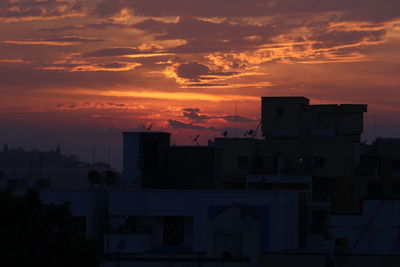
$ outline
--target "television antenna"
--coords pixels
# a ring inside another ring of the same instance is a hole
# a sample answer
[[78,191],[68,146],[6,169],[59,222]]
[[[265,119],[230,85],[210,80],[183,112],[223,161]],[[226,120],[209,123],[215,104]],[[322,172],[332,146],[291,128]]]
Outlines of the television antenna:
[[146,125],[142,125],[141,127],[144,127],[146,131],[147,132],[151,132],[151,130],[153,126],[153,124],[151,124],[151,125],[147,127]]
[[246,137],[247,136],[254,137],[254,135],[255,131],[253,129],[249,129],[251,130],[245,132],[245,133],[242,135]]
[[192,143],[196,145],[200,145],[198,141],[200,136],[201,135],[198,135],[192,139],[192,137],[188,137],[191,139]]

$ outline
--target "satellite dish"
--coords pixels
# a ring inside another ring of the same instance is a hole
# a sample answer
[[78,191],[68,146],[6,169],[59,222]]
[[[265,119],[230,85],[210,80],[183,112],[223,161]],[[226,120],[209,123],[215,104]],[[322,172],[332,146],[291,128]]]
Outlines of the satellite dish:
[[225,130],[222,135],[224,136],[222,137],[227,137],[228,133],[228,132],[229,131]]

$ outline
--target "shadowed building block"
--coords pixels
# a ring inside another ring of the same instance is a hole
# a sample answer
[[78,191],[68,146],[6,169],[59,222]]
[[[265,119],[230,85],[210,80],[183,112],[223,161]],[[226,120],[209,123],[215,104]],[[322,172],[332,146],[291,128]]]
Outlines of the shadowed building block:
[[309,105],[309,99],[302,97],[262,97],[262,131],[266,139],[292,139],[315,138],[343,138],[358,142],[360,141],[360,136],[363,132],[363,113],[367,111],[367,105],[359,104],[344,104],[314,105]]
[[158,132],[124,132],[123,135],[123,173],[125,185],[129,187],[133,187],[138,188],[145,186],[153,180],[162,177],[165,171],[166,153],[170,143],[170,133]]

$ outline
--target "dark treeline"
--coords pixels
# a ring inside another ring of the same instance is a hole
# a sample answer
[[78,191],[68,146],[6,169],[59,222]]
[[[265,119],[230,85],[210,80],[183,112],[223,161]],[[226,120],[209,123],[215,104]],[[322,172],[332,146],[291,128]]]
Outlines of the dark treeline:
[[47,205],[42,202],[37,191],[30,189],[23,195],[19,196],[5,190],[0,191],[0,249],[1,253],[0,262],[0,266],[9,267],[17,266],[64,267],[70,266],[81,267],[93,267],[98,265],[100,259],[97,246],[94,240],[88,239],[74,230],[73,223],[73,218],[70,211],[69,203],[65,202],[57,205],[53,203]]

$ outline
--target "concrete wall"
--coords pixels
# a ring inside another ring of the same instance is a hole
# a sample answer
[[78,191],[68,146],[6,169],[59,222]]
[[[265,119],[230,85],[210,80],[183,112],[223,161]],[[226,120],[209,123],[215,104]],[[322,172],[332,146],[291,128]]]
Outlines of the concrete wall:
[[398,211],[400,208],[400,202],[387,200],[383,201],[363,200],[362,214],[344,215],[337,214],[332,215],[329,229],[331,236],[339,238],[346,238],[348,244],[347,251],[350,253],[387,254],[400,254],[400,215]]
[[262,97],[262,131],[267,139],[293,135],[293,137],[301,137],[306,128],[306,108],[309,103],[309,99],[302,97]]
[[[170,133],[158,132],[123,132],[123,173],[125,185],[131,188],[139,188],[146,185],[146,179],[152,180],[149,177],[156,176],[160,176],[165,170],[165,162],[166,152],[170,144]],[[150,142],[155,147],[146,147]]]
[[[328,257],[326,254],[263,254],[263,263],[259,266],[278,267],[290,267],[297,266],[318,267],[322,267],[326,266]],[[334,267],[335,266],[339,267],[352,267],[356,266],[369,267],[383,266],[388,267],[392,267],[399,266],[400,262],[400,256],[392,255],[388,256],[360,255],[345,255],[336,260]]]
[[166,191],[147,190],[145,191],[121,191],[109,193],[109,216],[122,216],[133,215],[142,216],[184,216],[193,217],[193,250],[197,252],[202,252],[206,251],[207,245],[207,234],[211,207],[216,206],[224,207],[234,203],[240,203],[246,206],[269,206],[269,212],[268,221],[270,221],[268,229],[266,229],[268,238],[268,251],[284,249],[297,249],[298,245],[298,232],[299,224],[298,207],[299,193],[293,192],[231,191]]
[[86,218],[86,235],[100,240],[102,241],[107,219],[107,201],[108,193],[104,191],[92,191],[80,190],[82,191],[74,190],[41,190],[40,193],[41,198],[44,204],[48,204],[52,203],[59,204],[65,201],[70,202],[70,209],[73,216],[82,216]]

